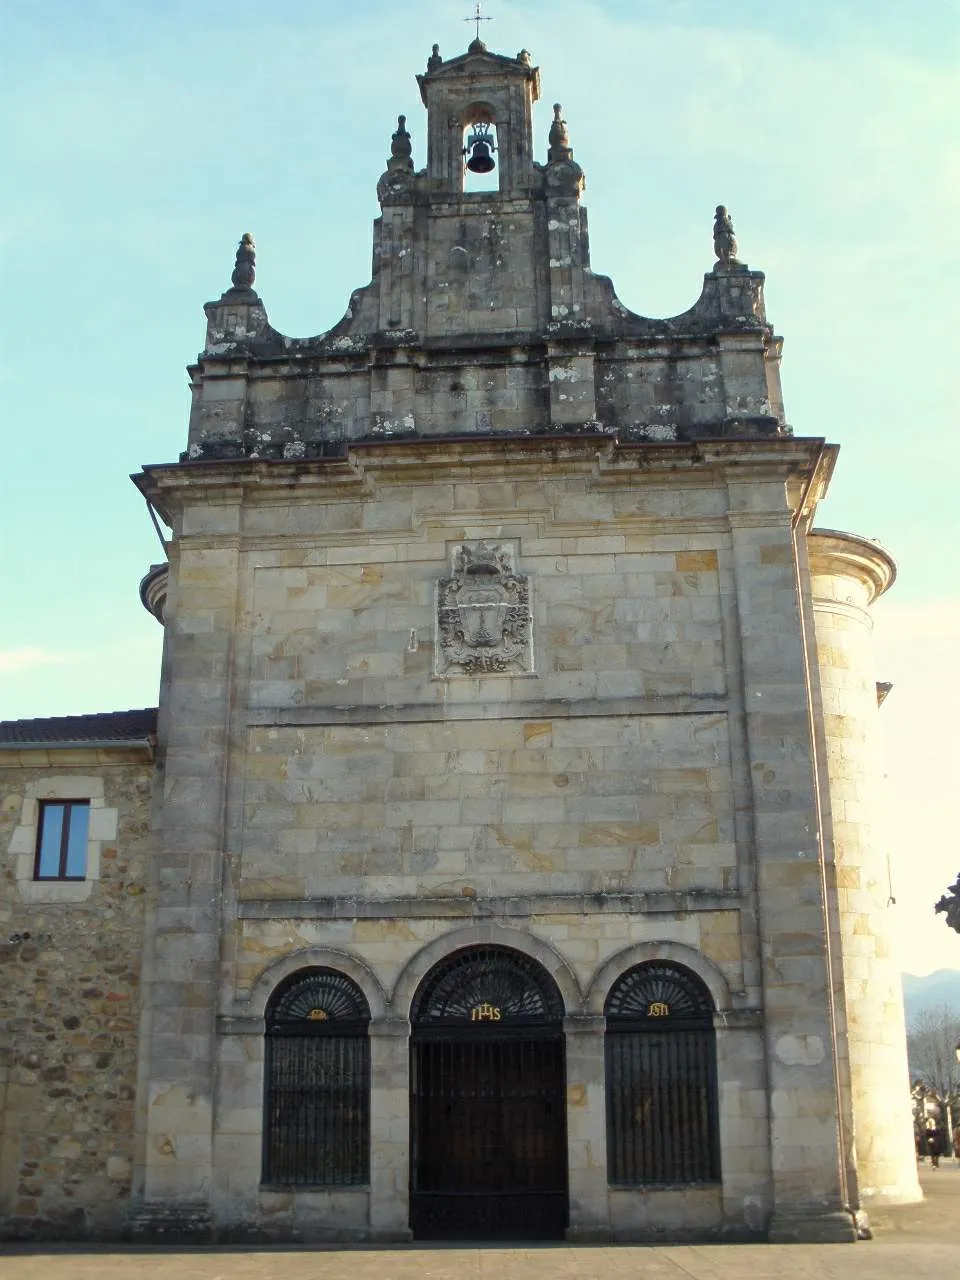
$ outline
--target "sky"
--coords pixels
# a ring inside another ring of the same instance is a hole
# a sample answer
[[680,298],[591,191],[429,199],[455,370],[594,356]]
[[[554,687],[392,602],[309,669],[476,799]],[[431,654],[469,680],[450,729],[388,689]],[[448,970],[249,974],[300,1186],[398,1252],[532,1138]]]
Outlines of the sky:
[[[450,58],[470,42],[469,3],[458,0],[289,0],[274,9],[245,0],[1,0],[0,116],[5,122],[0,262],[0,718],[82,713],[156,704],[161,630],[136,599],[139,577],[164,554],[130,475],[144,464],[173,461],[185,445],[189,404],[185,369],[203,344],[203,304],[227,289],[238,237],[250,229],[258,244],[257,286],[275,328],[297,337],[323,332],[340,319],[352,289],[368,281],[376,189],[398,113],[407,113],[417,164],[425,163],[424,115],[414,79],[436,41]],[[895,683],[880,718],[885,740],[884,835],[890,851],[904,967],[915,973],[960,965],[960,939],[930,907],[960,870],[952,792],[958,778],[960,595],[955,319],[960,253],[960,0],[488,0],[483,35],[492,50],[513,54],[526,46],[541,69],[544,92],[534,127],[543,160],[553,101],[562,102],[577,160],[585,168],[594,270],[612,276],[619,296],[634,312],[661,317],[688,309],[712,263],[712,208],[730,208],[744,261],[766,272],[767,313],[785,342],[782,372],[787,418],[797,433],[840,443],[840,464],[817,523],[877,538],[896,555],[900,577],[875,610],[879,677]]]

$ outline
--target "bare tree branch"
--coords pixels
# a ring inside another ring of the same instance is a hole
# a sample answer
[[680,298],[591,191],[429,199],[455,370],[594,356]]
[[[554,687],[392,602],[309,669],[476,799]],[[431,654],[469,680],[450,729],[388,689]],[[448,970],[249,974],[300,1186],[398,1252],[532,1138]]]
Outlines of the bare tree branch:
[[908,1036],[908,1055],[911,1079],[921,1081],[929,1093],[944,1101],[960,1092],[960,1064],[957,1060],[956,1052],[960,1037],[960,1016],[947,1005],[921,1011],[911,1020]]

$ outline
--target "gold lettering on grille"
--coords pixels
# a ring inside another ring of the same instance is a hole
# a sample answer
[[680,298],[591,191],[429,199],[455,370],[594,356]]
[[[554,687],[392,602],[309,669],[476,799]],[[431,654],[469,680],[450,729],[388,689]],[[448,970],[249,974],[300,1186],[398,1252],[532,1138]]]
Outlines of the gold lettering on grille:
[[648,1007],[647,1013],[649,1017],[665,1017],[670,1015],[670,1008],[668,1004],[663,1002],[652,1002]]
[[315,1021],[324,1021],[328,1019],[328,1014],[323,1008],[312,1008],[307,1015],[308,1020]]
[[501,1021],[501,1009],[489,1003],[485,1002],[477,1006],[471,1008],[470,1021]]

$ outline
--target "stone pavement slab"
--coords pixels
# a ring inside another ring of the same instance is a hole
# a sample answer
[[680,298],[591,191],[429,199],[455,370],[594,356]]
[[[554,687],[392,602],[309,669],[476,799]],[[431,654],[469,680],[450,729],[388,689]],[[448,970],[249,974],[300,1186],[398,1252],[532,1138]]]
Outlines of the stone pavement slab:
[[629,1280],[759,1280],[926,1280],[941,1280],[956,1273],[957,1249],[951,1244],[898,1243],[885,1246],[873,1242],[857,1245],[799,1246],[746,1245],[673,1247],[562,1247],[537,1249],[365,1250],[262,1252],[201,1251],[152,1253],[38,1254],[0,1259],[1,1280],[111,1280],[135,1276],[137,1280]]

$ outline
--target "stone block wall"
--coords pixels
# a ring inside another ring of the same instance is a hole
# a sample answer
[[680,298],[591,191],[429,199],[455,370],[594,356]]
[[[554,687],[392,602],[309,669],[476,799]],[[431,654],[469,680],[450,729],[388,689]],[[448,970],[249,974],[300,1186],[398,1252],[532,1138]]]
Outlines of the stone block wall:
[[[141,963],[148,868],[151,763],[127,748],[113,752],[5,752],[0,759],[0,1081],[0,1172],[0,1237],[22,1239],[117,1239],[133,1185],[135,1157],[134,1118],[137,1083]],[[32,881],[38,799],[62,797],[91,799],[91,844],[97,845],[85,882]]]
[[477,334],[531,332],[539,321],[534,273],[536,254],[534,209],[528,201],[490,203],[480,193],[444,208],[435,205],[424,235],[417,237],[416,251],[421,253],[425,279],[426,313],[422,327],[430,334],[459,333]]
[[723,717],[625,717],[613,719],[466,721],[451,723],[252,729],[249,738],[240,895],[281,897],[491,894],[578,893],[735,888],[737,877],[728,741]]

